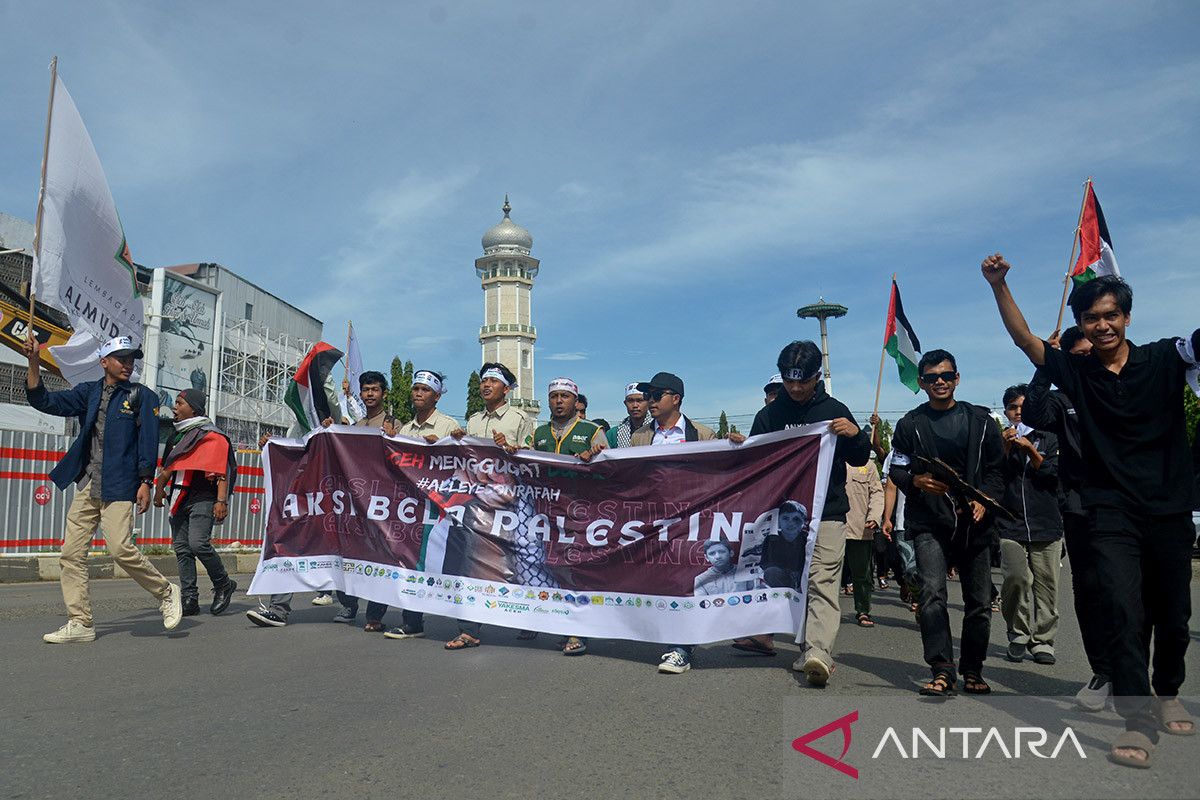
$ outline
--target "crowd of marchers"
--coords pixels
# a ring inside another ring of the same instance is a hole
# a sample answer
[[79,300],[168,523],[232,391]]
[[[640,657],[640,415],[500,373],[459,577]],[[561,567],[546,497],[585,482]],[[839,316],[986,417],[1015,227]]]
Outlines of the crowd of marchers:
[[[892,577],[915,615],[929,675],[919,694],[933,698],[992,692],[983,672],[994,613],[1003,620],[1008,660],[1056,664],[1058,576],[1064,555],[1069,558],[1075,611],[1092,677],[1075,696],[1080,708],[1102,712],[1110,700],[1126,724],[1108,753],[1116,764],[1149,768],[1160,734],[1194,735],[1195,725],[1179,698],[1189,640],[1191,559],[1195,533],[1190,513],[1200,504],[1200,435],[1189,447],[1183,388],[1196,375],[1200,333],[1138,345],[1125,338],[1132,311],[1132,289],[1120,277],[1102,277],[1076,286],[1069,301],[1076,325],[1046,340],[1032,334],[1007,285],[1008,262],[997,253],[981,263],[1005,329],[1034,367],[1032,377],[1007,389],[1002,399],[1006,423],[998,426],[989,409],[956,399],[960,364],[946,349],[923,352],[917,374],[927,399],[900,419],[888,447],[873,415],[869,432],[824,388],[821,351],[812,341],[792,341],[780,352],[749,436],[822,422],[836,438],[833,466],[808,565],[805,637],[793,668],[819,687],[833,679],[842,590],[853,595],[852,624],[871,629],[871,592]],[[44,413],[80,418],[80,434],[51,475],[60,488],[76,485],[61,553],[61,584],[68,620],[43,638],[50,643],[88,643],[96,639],[88,593],[87,552],[99,528],[116,563],[158,600],[167,630],[200,610],[196,560],[212,580],[211,614],[224,612],[237,587],[211,545],[212,528],[226,517],[236,472],[228,440],[206,414],[204,393],[185,389],[174,401],[174,428],[159,462],[156,394],[129,380],[140,349],[126,338],[116,338],[98,351],[104,378],[52,393],[40,383],[38,343],[27,341],[29,403]],[[437,409],[445,378],[435,370],[416,370],[412,383],[412,419],[399,425],[384,409],[388,383],[380,372],[363,372],[357,388],[367,414],[355,424],[430,442],[466,436],[488,438],[510,452],[524,447],[589,460],[604,448],[674,445],[717,438],[714,431],[684,414],[685,383],[668,371],[624,386],[625,417],[614,425],[588,419],[586,398],[571,378],[556,378],[548,384],[549,421],[539,425],[507,400],[517,381],[508,365],[486,362],[479,371],[483,408],[461,424]],[[132,519],[151,504],[168,504],[180,584],[169,582],[132,543]],[[424,615],[404,609],[399,626],[385,627],[386,604],[367,602],[364,630],[400,640],[424,636]],[[284,627],[292,610],[292,594],[272,595],[246,615],[260,627]],[[772,562],[802,573],[806,542],[794,532],[771,538]],[[677,675],[694,667],[693,644],[666,643],[657,670]],[[735,560],[727,545],[705,551],[712,567],[700,577],[717,585],[728,578]],[[461,619],[447,651],[466,651],[483,644],[482,624]],[[948,586],[957,578],[964,610],[957,657],[948,610]],[[776,655],[772,632],[732,641],[732,648],[765,656]],[[338,591],[338,622],[356,623],[361,600]],[[592,643],[578,635],[557,641],[563,655],[582,656]],[[311,602],[332,605],[332,593],[322,592]],[[735,446],[746,437],[731,431]]]

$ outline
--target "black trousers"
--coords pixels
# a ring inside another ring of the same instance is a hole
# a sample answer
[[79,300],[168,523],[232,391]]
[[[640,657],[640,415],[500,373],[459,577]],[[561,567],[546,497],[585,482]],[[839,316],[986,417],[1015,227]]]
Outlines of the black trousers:
[[960,517],[957,530],[927,530],[908,520],[908,533],[912,536],[920,579],[919,620],[925,660],[934,675],[947,673],[951,682],[956,680],[952,636],[948,611],[947,570],[949,566],[957,566],[964,607],[959,673],[981,675],[990,633],[990,592],[991,585],[990,554],[992,535],[986,528],[980,531]]
[[1107,640],[1107,616],[1101,609],[1101,590],[1095,564],[1093,545],[1086,515],[1071,513],[1063,513],[1064,535],[1072,576],[1073,603],[1086,656],[1093,674],[1109,678],[1111,671]]
[[[1116,711],[1125,719],[1126,729],[1139,731],[1157,743],[1158,727],[1152,711],[1151,686],[1159,697],[1176,697],[1185,677],[1185,654],[1189,641],[1191,554],[1195,532],[1188,513],[1157,515],[1134,514],[1110,508],[1091,509],[1088,516],[1101,600],[1101,613],[1108,619],[1107,642]],[[1151,633],[1154,639],[1153,678],[1149,675]]]

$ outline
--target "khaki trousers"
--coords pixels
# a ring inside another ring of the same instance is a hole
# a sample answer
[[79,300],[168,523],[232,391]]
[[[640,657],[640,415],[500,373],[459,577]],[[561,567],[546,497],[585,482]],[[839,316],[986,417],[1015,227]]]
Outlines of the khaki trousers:
[[132,543],[134,503],[126,501],[105,502],[91,496],[89,485],[77,490],[68,512],[66,532],[60,555],[61,576],[60,583],[69,618],[76,620],[89,627],[93,624],[91,605],[88,590],[88,569],[87,562],[90,543],[98,528],[103,534],[113,561],[141,586],[161,601],[169,596],[169,582]]
[[820,521],[809,571],[804,657],[817,657],[828,666],[833,666],[833,649],[841,621],[841,613],[839,605],[839,578],[842,568],[846,549],[845,522]]
[[1024,543],[1007,539],[1000,539],[1003,580],[1000,592],[1001,608],[1007,627],[1008,640],[1013,643],[1025,645],[1031,653],[1046,652],[1053,654],[1059,616],[1057,608],[1057,591],[1062,541]]

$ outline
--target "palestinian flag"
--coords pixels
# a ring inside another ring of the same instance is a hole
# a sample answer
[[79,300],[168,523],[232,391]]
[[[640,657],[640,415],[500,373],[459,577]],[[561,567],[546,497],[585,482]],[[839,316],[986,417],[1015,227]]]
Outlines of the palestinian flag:
[[1080,254],[1070,274],[1075,284],[1080,285],[1098,277],[1120,275],[1106,222],[1091,181],[1086,184],[1084,204],[1078,234]]
[[300,364],[289,386],[284,399],[286,405],[295,414],[300,432],[306,433],[319,427],[322,420],[332,416],[337,407],[336,394],[331,402],[328,384],[333,368],[343,356],[342,352],[325,342],[318,342],[308,353]]
[[919,391],[919,386],[917,364],[920,347],[919,341],[903,311],[898,285],[893,278],[885,335],[884,349],[897,363],[901,382],[915,393]]
[[227,437],[209,422],[186,431],[169,451],[163,461],[163,468],[173,470],[172,487],[176,497],[171,505],[171,514],[178,513],[198,474],[213,478],[224,475],[228,482],[227,489],[231,498],[238,470],[232,447]]

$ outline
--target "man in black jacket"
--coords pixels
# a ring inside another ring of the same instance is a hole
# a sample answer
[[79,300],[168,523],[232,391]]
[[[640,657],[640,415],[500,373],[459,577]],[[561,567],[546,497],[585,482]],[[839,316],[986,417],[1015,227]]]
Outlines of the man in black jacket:
[[1054,643],[1058,625],[1057,594],[1063,527],[1059,506],[1058,441],[1054,434],[1035,430],[1023,422],[1022,412],[1028,386],[1022,384],[1007,388],[1003,397],[1004,413],[1011,424],[1002,433],[1006,451],[1003,466],[1005,485],[1002,503],[1017,519],[1002,517],[995,521],[1000,540],[1003,581],[1000,592],[1001,608],[1006,623],[1008,642],[1007,659],[1019,663],[1028,650],[1037,664],[1051,665],[1056,662]]
[[979,502],[951,495],[948,485],[932,476],[921,459],[939,459],[954,469],[965,482],[998,500],[1003,490],[1002,468],[1003,448],[999,427],[986,408],[954,400],[959,378],[955,357],[943,349],[927,351],[918,362],[918,375],[929,400],[904,416],[897,425],[892,442],[894,456],[889,476],[906,496],[906,526],[914,544],[921,581],[918,616],[925,656],[934,677],[920,689],[922,695],[943,696],[951,694],[957,681],[947,603],[947,568],[958,567],[964,606],[959,667],[967,693],[986,694],[991,690],[981,676],[990,632],[990,568],[991,518]]
[[841,619],[838,597],[838,577],[844,559],[846,516],[850,506],[845,489],[847,464],[858,467],[868,463],[871,447],[867,434],[860,430],[847,406],[827,394],[821,376],[822,354],[812,341],[794,341],[782,349],[777,361],[784,389],[756,415],[750,434],[755,435],[824,422],[838,438],[821,518],[809,570],[804,651],[792,666],[794,670],[804,672],[809,682],[820,686],[825,685],[833,669],[833,649]]
[[[1073,602],[1086,657],[1094,675],[1075,695],[1075,702],[1082,709],[1095,712],[1103,710],[1111,694],[1109,654],[1105,641],[1105,616],[1101,609],[1101,593],[1087,520],[1080,494],[1084,474],[1077,414],[1070,397],[1060,390],[1051,388],[1051,381],[1045,369],[1038,366],[1028,386],[1022,411],[1022,421],[1033,428],[1055,434],[1060,446],[1059,476],[1061,513],[1066,547],[1071,567]],[[1090,352],[1091,344],[1076,325],[1065,330],[1057,344],[1063,352],[1083,356]]]

